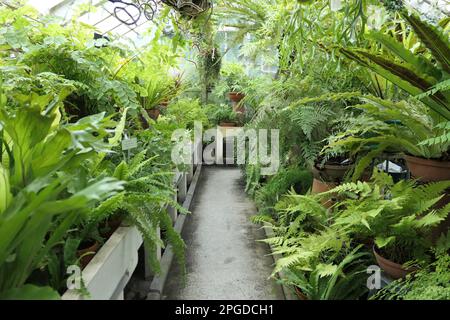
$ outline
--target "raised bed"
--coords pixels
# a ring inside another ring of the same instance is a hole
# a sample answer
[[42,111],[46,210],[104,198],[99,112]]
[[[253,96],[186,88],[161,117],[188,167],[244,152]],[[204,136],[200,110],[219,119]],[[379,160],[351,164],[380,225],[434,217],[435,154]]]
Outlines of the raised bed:
[[68,290],[62,297],[63,300],[81,300],[85,299],[106,300],[114,300],[123,299],[123,289],[128,282],[136,267],[138,262],[138,250],[143,242],[141,235],[135,227],[119,227],[106,242],[82,272],[82,276],[85,286],[89,293],[89,296],[85,296],[76,290]]
[[[143,239],[136,227],[132,226],[121,226],[115,231],[89,263],[82,272],[82,277],[84,285],[89,295],[84,294],[78,290],[69,290],[64,293],[62,297],[63,300],[83,300],[87,299],[104,300],[122,300],[124,297],[124,288],[128,283],[138,264],[139,260],[138,251],[143,243]],[[189,209],[201,168],[201,164],[196,166],[193,163],[186,172],[176,172],[174,179],[175,196],[180,204],[187,209]],[[173,259],[173,252],[169,245],[162,255],[160,247],[157,253],[157,257],[160,261],[162,271],[160,275],[154,276],[146,261],[144,261],[147,277],[153,277],[152,284],[148,291],[159,293],[163,286],[169,269]],[[168,208],[171,216],[174,222],[174,226],[177,231],[181,232],[185,219],[185,215],[179,214],[174,208]],[[193,153],[199,150],[193,149]],[[200,148],[201,144],[196,147]]]

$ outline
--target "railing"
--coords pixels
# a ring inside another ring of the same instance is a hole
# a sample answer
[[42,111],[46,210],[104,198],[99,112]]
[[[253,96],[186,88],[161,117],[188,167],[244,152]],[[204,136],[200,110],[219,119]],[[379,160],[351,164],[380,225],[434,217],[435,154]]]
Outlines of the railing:
[[[105,243],[99,251],[82,271],[83,284],[89,293],[88,297],[76,289],[69,289],[62,296],[62,300],[81,300],[85,299],[112,300],[120,300],[124,298],[124,290],[136,268],[139,261],[138,249],[143,245],[143,239],[135,226],[120,226]],[[189,210],[201,170],[201,164],[194,164],[194,152],[201,152],[202,144],[192,145],[191,155],[192,159],[191,164],[187,166],[187,170],[183,172],[176,171],[173,182],[175,191],[174,199],[187,210]],[[174,256],[170,244],[162,253],[162,248],[157,248],[157,258],[160,262],[161,270],[160,274],[155,274],[149,265],[148,252],[144,253],[145,278],[152,281],[148,289],[150,299],[160,299]],[[175,230],[181,234],[185,221],[186,215],[180,214],[176,208],[168,207],[168,212],[173,221]]]

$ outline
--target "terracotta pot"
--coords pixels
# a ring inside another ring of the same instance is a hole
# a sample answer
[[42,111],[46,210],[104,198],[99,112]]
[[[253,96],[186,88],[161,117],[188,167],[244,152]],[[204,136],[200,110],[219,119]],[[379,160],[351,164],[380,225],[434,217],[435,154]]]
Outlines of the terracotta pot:
[[238,92],[229,92],[229,97],[232,102],[236,102],[237,103],[241,101],[245,96],[245,94]]
[[324,182],[318,179],[314,178],[313,181],[312,189],[312,193],[315,194],[325,192],[330,190],[337,186],[335,185],[337,184],[333,183]]
[[305,300],[309,300],[307,296],[301,291],[301,289],[296,286],[295,287],[294,286],[295,290],[295,291],[299,299],[305,301]]
[[220,121],[219,126],[224,127],[236,127],[237,125],[237,124],[233,122],[228,122],[224,121],[222,122],[221,123]]
[[312,172],[314,176],[316,179],[328,182],[338,183],[342,182],[347,172],[351,167],[351,165],[342,165],[326,164],[322,167],[324,168],[318,168],[316,164],[312,168]]
[[404,157],[412,176],[424,182],[441,181],[446,180],[450,180],[450,161],[443,161],[433,160],[406,155]]
[[394,280],[406,277],[406,275],[412,272],[416,271],[416,269],[415,268],[411,268],[405,269],[402,265],[385,258],[378,253],[375,246],[373,246],[373,252],[377,262],[380,268],[388,275]]
[[154,109],[146,110],[148,115],[149,115],[149,117],[156,121],[158,118],[160,114],[160,110],[157,108]]
[[[311,192],[314,194],[322,193],[330,190],[337,186],[335,183],[332,183],[324,182],[318,179],[314,178]],[[332,199],[332,194],[328,199],[324,199],[321,201],[323,206],[327,208],[330,208],[335,202],[336,201]]]
[[80,265],[83,270],[89,263],[93,258],[96,252],[99,250],[100,246],[99,242],[95,241],[96,242],[89,243],[89,246],[84,248],[77,251],[77,255],[80,259]]

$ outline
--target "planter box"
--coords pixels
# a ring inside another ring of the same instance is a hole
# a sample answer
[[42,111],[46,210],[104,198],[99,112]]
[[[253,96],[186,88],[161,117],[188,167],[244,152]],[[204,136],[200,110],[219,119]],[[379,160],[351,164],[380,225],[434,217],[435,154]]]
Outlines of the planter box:
[[[122,226],[117,229],[93,258],[82,272],[82,277],[86,288],[90,295],[85,297],[77,290],[67,290],[62,297],[63,300],[82,300],[86,299],[103,300],[123,300],[123,290],[128,283],[135,270],[138,263],[138,251],[143,243],[143,239],[137,228],[133,226],[127,227]],[[175,190],[174,198],[187,209],[189,208],[201,169],[201,165],[195,166],[191,165],[187,172],[180,172],[176,171],[172,182]],[[173,258],[173,253],[169,245],[162,256],[160,247],[157,250],[157,259],[160,261],[163,272],[167,273]],[[168,207],[169,213],[174,222],[174,227],[176,231],[181,233],[185,218],[185,216],[178,213],[176,209]],[[154,276],[154,274],[146,260],[144,262],[146,279]],[[158,283],[158,287],[164,285],[165,277],[155,276],[152,283]],[[192,148],[192,153],[196,152],[201,147],[201,143],[196,148]],[[147,258],[149,253],[144,251]],[[152,290],[151,286],[148,290]]]
[[143,240],[136,227],[119,227],[107,241],[82,272],[82,277],[86,288],[91,296],[85,297],[76,290],[68,290],[62,297],[63,300],[83,300],[87,299],[102,300],[114,300],[123,299],[123,290],[134,271],[138,262],[138,248],[142,245]]

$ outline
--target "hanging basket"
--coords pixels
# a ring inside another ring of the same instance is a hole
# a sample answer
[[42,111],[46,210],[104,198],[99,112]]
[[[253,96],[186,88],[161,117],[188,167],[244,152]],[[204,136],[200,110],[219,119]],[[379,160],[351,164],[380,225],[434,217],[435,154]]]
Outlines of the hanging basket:
[[164,3],[172,7],[183,15],[193,17],[195,17],[209,9],[211,6],[210,0],[160,0]]

